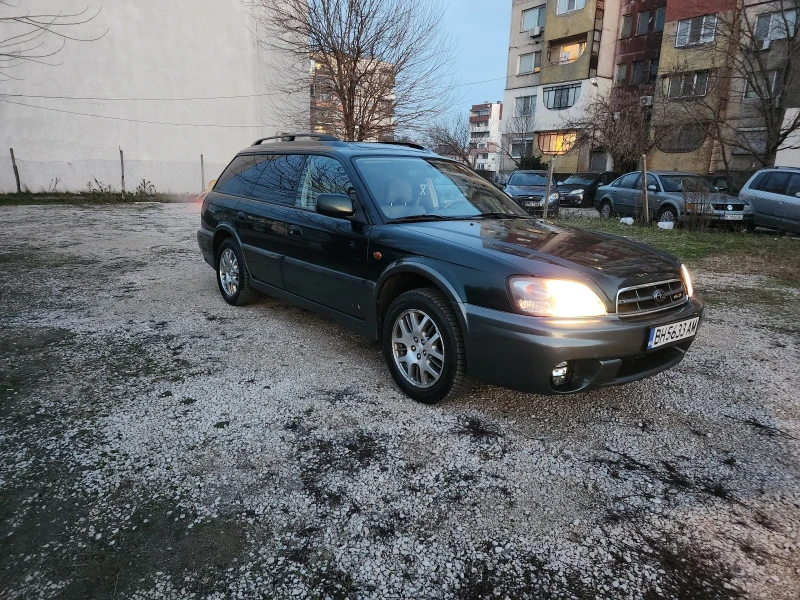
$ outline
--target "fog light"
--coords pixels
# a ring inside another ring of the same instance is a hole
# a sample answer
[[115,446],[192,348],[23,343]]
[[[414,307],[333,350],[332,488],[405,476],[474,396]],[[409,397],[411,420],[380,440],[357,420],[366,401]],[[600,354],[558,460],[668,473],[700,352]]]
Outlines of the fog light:
[[570,378],[570,366],[568,362],[562,362],[557,364],[553,370],[551,376],[551,383],[553,387],[558,387],[564,385]]

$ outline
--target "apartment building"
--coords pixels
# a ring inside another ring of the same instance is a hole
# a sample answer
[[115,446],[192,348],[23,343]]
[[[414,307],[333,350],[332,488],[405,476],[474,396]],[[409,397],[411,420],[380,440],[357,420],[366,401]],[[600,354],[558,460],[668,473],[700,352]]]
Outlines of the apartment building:
[[503,127],[503,171],[513,170],[526,155],[559,156],[555,169],[561,173],[595,168],[602,170],[608,166],[608,158],[601,148],[587,146],[574,149],[576,134],[564,126],[579,115],[583,104],[594,94],[610,94],[614,70],[614,54],[620,6],[618,0],[513,0],[506,88],[504,94],[506,110]]
[[497,174],[500,170],[501,125],[503,116],[503,102],[490,103],[485,101],[484,103],[472,106],[469,115],[470,142],[469,143],[471,164],[475,169]]

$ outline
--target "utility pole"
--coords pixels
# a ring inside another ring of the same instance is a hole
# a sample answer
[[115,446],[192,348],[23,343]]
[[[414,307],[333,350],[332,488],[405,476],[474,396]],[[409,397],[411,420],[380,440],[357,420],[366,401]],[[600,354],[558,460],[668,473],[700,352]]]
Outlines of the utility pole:
[[204,158],[203,154],[200,155],[201,177],[201,187],[200,192],[202,193],[205,189],[206,185],[205,181],[204,166]]
[[545,195],[543,199],[543,218],[547,220],[548,213],[549,201],[549,197],[551,193],[551,188],[553,177],[555,155],[552,155],[549,162],[547,182]]
[[20,180],[18,168],[16,162],[13,148],[10,148],[10,153],[12,162],[12,166],[16,182],[17,193],[20,194],[21,190]]

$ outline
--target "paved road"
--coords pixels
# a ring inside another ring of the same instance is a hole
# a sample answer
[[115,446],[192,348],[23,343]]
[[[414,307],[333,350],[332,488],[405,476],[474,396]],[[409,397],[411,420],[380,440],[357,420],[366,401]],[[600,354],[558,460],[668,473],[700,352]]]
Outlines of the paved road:
[[105,208],[37,207],[0,209],[3,242],[0,270],[0,598],[130,598],[557,598],[580,597],[635,598],[795,598],[798,587],[800,388],[796,294],[758,279],[699,272],[696,285],[713,301],[692,352],[676,370],[626,387],[566,398],[546,398],[480,385],[466,398],[432,407],[415,404],[394,389],[377,345],[346,332],[329,321],[270,298],[243,309],[226,306],[196,246],[197,207],[188,205],[130,205]]

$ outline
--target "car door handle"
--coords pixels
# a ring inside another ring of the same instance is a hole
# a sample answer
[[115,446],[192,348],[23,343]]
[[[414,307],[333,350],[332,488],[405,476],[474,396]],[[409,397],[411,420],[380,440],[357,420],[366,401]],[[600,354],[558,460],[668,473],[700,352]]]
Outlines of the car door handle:
[[303,237],[303,232],[302,230],[299,226],[295,225],[290,225],[288,229],[288,231],[289,235],[297,237]]
[[246,221],[247,219],[245,213],[242,212],[238,212],[236,215],[236,219],[239,221]]

